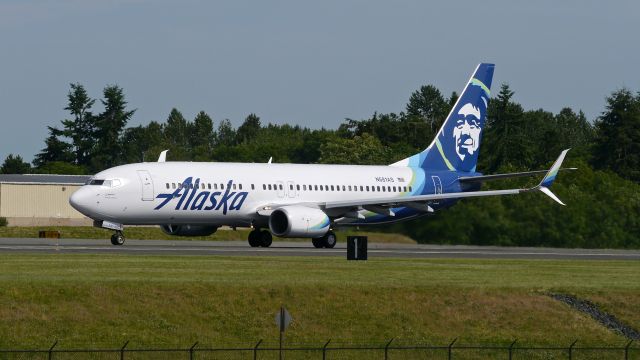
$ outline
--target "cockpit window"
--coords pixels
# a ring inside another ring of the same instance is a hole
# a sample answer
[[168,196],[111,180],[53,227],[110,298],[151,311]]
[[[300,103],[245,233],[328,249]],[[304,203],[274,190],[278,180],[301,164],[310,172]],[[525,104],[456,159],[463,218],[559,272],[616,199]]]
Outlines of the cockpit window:
[[91,185],[109,187],[117,187],[121,185],[121,180],[117,179],[108,180],[100,179],[91,179],[87,184],[87,185]]

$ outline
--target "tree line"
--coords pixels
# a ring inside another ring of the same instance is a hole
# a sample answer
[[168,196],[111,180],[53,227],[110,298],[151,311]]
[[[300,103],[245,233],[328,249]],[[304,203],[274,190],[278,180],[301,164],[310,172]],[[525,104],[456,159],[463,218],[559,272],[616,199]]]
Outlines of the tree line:
[[[396,224],[385,229],[406,233],[421,242],[533,246],[640,247],[640,94],[623,88],[611,93],[600,116],[590,122],[581,111],[565,108],[556,114],[542,109],[526,110],[513,99],[514,91],[504,83],[489,105],[478,167],[483,173],[494,173],[546,169],[563,148],[573,148],[564,164],[577,167],[578,171],[562,173],[553,190],[569,205],[562,207],[537,194],[465,200],[452,208],[429,217]],[[122,88],[115,85],[105,86],[100,102],[104,110],[95,112],[96,99],[91,98],[81,84],[71,84],[65,109],[70,117],[61,121],[58,127],[51,127],[43,149],[29,165],[20,156],[8,155],[0,169],[2,173],[44,173],[91,174],[116,165],[144,161],[154,161],[162,150],[169,149],[168,159],[176,161],[213,161],[266,162],[270,156],[275,162],[357,164],[390,164],[422,150],[430,143],[457,99],[456,92],[446,97],[433,85],[423,86],[411,94],[404,110],[395,113],[375,113],[367,119],[347,119],[336,129],[313,129],[285,124],[263,124],[257,114],[249,114],[237,129],[226,118],[215,124],[211,116],[200,111],[193,120],[186,119],[178,109],[173,108],[164,122],[151,121],[146,126],[126,127],[136,110],[129,108]],[[524,179],[485,183],[484,189],[528,185]]]

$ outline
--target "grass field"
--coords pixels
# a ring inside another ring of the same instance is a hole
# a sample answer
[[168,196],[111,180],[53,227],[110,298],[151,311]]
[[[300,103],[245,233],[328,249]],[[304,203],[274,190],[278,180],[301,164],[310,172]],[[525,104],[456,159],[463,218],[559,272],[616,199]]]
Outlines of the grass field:
[[[60,231],[62,238],[73,239],[109,239],[113,231],[87,226],[70,227],[56,226],[48,226],[46,227],[0,227],[0,238],[33,238],[38,237],[39,230],[53,230]],[[243,229],[233,230],[221,229],[209,236],[201,237],[186,237],[170,236],[165,233],[158,227],[126,227],[125,232],[127,239],[154,240],[206,240],[210,241],[231,240],[236,240],[247,241],[249,232],[249,229]],[[416,242],[409,237],[401,234],[357,231],[353,230],[337,231],[339,241],[345,241],[346,237],[350,235],[359,235],[368,236],[369,242],[382,243],[396,243],[415,244]],[[290,239],[286,241],[301,241],[310,242],[310,239]],[[273,240],[278,241],[277,237]]]
[[341,258],[249,257],[86,255],[53,254],[31,255],[3,254],[0,259],[0,348],[46,347],[57,338],[62,346],[118,346],[128,339],[135,346],[172,345],[185,346],[196,341],[214,345],[246,344],[262,339],[273,343],[278,338],[273,318],[279,306],[285,305],[295,319],[287,333],[287,342],[320,344],[328,338],[351,343],[380,343],[394,336],[397,343],[446,343],[457,337],[460,344],[506,344],[517,338],[520,344],[565,345],[579,338],[581,344],[625,344],[625,339],[546,295],[549,291],[570,293],[594,301],[634,327],[640,328],[640,263],[620,261],[591,261],[375,259],[364,262],[348,262]]

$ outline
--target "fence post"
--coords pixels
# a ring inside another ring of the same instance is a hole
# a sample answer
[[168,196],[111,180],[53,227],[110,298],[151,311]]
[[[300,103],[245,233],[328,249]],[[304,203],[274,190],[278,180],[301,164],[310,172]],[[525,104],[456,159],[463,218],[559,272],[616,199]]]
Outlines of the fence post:
[[253,359],[256,360],[257,360],[257,353],[259,345],[261,344],[263,340],[261,338],[254,347],[253,355]]
[[388,349],[391,343],[393,342],[394,338],[390,338],[392,339],[386,344],[385,349],[384,359],[387,360],[388,358]]
[[120,360],[124,360],[124,355],[125,349],[127,346],[129,342],[129,340],[128,339],[122,347],[121,346],[120,353]]
[[569,358],[569,360],[570,360],[572,359],[572,355],[573,349],[578,340],[577,339],[570,345],[569,350],[569,354],[568,352]]
[[56,346],[58,342],[57,339],[49,349],[48,352],[48,359],[51,360],[52,358],[52,353],[55,346]]
[[455,338],[448,346],[448,359],[451,360],[452,358],[452,348],[455,343],[457,340],[457,338]]
[[325,360],[326,360],[326,353],[327,347],[331,341],[331,339],[330,339],[324,344],[323,348],[322,352],[323,350],[322,359]]
[[631,345],[633,342],[633,340],[629,341],[625,347],[625,360],[628,360],[628,355],[629,349]]
[[517,339],[516,339],[510,344],[509,349],[509,360],[512,360],[513,348],[515,344],[517,341]]
[[191,347],[189,350],[189,355],[190,360],[193,360],[194,358],[194,354],[195,348],[198,344],[198,341],[196,341]]

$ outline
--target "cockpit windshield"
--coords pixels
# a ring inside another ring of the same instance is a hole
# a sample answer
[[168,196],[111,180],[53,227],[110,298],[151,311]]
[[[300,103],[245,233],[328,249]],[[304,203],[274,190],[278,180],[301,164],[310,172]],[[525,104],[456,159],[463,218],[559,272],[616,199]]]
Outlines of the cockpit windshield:
[[108,187],[116,187],[121,185],[121,181],[118,179],[107,180],[103,179],[91,179],[85,184],[88,185],[94,185]]

